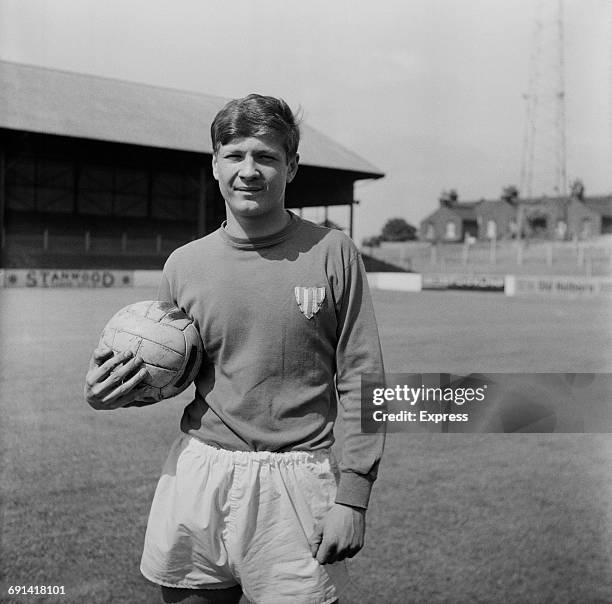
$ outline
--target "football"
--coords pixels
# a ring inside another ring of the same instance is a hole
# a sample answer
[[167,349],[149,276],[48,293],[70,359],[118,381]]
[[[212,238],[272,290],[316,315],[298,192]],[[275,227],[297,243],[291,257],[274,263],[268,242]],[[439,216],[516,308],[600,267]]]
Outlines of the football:
[[111,349],[116,353],[124,352],[129,350],[143,359],[148,375],[137,387],[142,393],[138,400],[149,402],[155,402],[175,396],[186,389],[194,379],[202,361],[203,349],[200,335],[191,318],[183,311],[169,302],[148,300],[134,303],[121,309],[109,320],[102,333],[99,344]]

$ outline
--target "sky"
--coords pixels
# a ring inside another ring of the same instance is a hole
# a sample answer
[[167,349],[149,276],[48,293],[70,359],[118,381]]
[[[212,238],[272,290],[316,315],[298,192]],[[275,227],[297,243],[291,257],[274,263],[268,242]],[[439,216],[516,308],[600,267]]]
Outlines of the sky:
[[[532,59],[539,47],[539,85],[553,87],[562,72],[564,77],[568,182],[580,177],[588,195],[612,194],[612,0],[563,0],[564,30],[564,71],[558,70],[552,54],[558,47],[550,36],[533,34],[538,13],[544,31],[554,31],[557,0],[247,0],[53,0],[0,0],[0,59],[228,97],[238,97],[255,92],[283,97],[294,109],[301,108],[306,122],[377,166],[386,178],[356,183],[355,240],[378,233],[389,218],[400,217],[415,225],[438,207],[438,197],[443,190],[456,189],[460,200],[497,199],[505,185],[520,185],[526,114]],[[543,147],[554,147],[555,130],[545,118],[554,114],[555,102],[539,92],[540,112],[535,125]],[[554,194],[549,161],[538,151],[534,165],[533,195]],[[328,217],[345,227],[348,223],[347,208],[332,209]],[[306,217],[323,219],[319,209]]]

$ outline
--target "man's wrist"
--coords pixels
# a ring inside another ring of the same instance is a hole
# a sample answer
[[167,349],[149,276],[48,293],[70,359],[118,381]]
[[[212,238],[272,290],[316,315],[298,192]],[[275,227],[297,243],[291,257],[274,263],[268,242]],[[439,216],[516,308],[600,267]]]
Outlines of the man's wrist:
[[345,503],[334,502],[336,503],[336,505],[344,507],[360,513],[364,514],[367,512],[367,508],[360,507],[356,506]]
[[373,481],[369,477],[352,472],[344,471],[341,474],[335,501],[337,503],[346,505],[358,508],[367,509]]

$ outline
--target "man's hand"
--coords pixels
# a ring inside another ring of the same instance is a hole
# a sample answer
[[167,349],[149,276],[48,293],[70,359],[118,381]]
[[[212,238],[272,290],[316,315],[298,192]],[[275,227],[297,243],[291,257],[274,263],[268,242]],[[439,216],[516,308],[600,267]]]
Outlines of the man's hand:
[[139,391],[134,389],[147,376],[147,369],[143,366],[143,361],[139,356],[133,357],[131,351],[115,354],[109,348],[99,348],[93,351],[85,383],[85,399],[94,409],[101,410],[115,409],[139,399]]
[[365,509],[356,508],[336,503],[328,512],[321,523],[316,525],[314,532],[309,541],[311,552],[320,564],[326,564],[352,557],[359,552],[363,546],[365,531]]

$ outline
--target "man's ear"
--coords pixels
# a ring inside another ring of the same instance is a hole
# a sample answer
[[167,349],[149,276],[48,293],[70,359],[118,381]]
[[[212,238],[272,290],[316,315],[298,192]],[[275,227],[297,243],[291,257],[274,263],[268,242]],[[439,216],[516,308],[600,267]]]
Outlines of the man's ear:
[[212,170],[214,178],[218,181],[219,179],[217,161],[217,156],[216,152],[213,152],[212,159]]
[[293,180],[297,172],[298,168],[299,159],[299,155],[297,152],[294,157],[290,160],[289,160],[287,176],[286,182],[289,183]]

